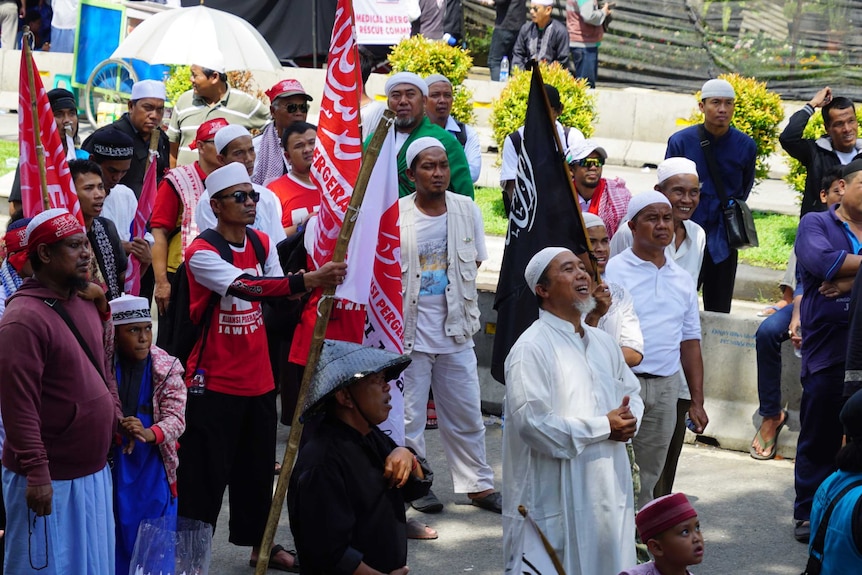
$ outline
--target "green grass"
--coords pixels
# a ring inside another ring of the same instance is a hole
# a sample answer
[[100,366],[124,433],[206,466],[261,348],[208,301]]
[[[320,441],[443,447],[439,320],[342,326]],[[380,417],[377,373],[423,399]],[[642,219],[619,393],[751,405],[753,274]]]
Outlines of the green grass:
[[[762,212],[753,212],[758,234],[760,247],[740,251],[739,261],[750,265],[779,270],[785,269],[788,257],[795,239],[798,222],[798,217]],[[475,200],[482,212],[486,235],[505,236],[508,222],[505,216],[500,188],[478,187],[475,190]]]
[[0,176],[4,175],[15,170],[12,168],[6,168],[6,160],[9,158],[18,158],[19,154],[19,150],[18,143],[13,141],[6,141],[0,140]]

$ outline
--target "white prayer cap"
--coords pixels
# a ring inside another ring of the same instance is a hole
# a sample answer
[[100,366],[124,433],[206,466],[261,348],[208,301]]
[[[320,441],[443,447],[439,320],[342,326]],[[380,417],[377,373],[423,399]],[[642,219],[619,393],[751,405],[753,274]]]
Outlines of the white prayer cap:
[[407,167],[412,169],[413,161],[421,152],[431,148],[437,148],[445,150],[445,146],[436,138],[427,136],[418,138],[410,144],[406,152],[406,163]]
[[588,212],[584,212],[582,213],[586,229],[597,227],[606,227],[606,225],[602,218],[595,214]]
[[671,157],[659,164],[657,168],[658,184],[661,184],[671,177],[682,174],[689,174],[699,178],[696,165],[692,160],[682,157]]
[[385,84],[385,92],[388,97],[392,89],[399,84],[410,84],[416,86],[421,91],[424,96],[428,96],[428,88],[424,80],[416,74],[411,72],[398,72],[390,77]]
[[447,83],[451,88],[452,83],[446,76],[439,74],[432,74],[424,78],[425,83],[429,89],[432,84],[439,82],[443,82]]
[[205,180],[206,192],[209,198],[230,187],[245,183],[252,184],[245,165],[240,162],[233,162],[210,173]]
[[251,137],[251,134],[245,127],[238,124],[230,124],[218,130],[215,135],[214,142],[216,149],[219,154],[223,153],[225,148],[234,140],[240,137],[246,136]]
[[652,204],[664,204],[670,207],[671,203],[664,194],[655,190],[649,190],[632,196],[626,213],[625,220],[633,220],[641,210]]
[[164,100],[166,100],[166,89],[164,83],[156,80],[142,80],[135,83],[132,88],[130,99],[133,101],[144,98],[154,98]]
[[211,70],[222,74],[226,73],[224,57],[220,50],[209,50],[207,51],[199,51],[192,59],[193,63],[202,68]]
[[714,98],[735,98],[735,93],[734,89],[730,83],[721,79],[711,79],[704,84],[701,91],[701,99]]
[[531,4],[535,5],[548,6],[553,6],[554,2],[554,0],[531,0]]
[[566,154],[567,163],[571,163],[588,157],[592,152],[597,152],[603,160],[607,159],[608,155],[605,149],[598,145],[594,140],[589,139],[585,139],[577,142],[570,147]]
[[152,322],[149,301],[145,298],[139,297],[128,294],[125,294],[120,297],[115,299],[110,302],[110,306],[113,326],[142,322]]
[[543,249],[533,256],[528,263],[525,270],[524,275],[527,284],[530,290],[535,294],[536,292],[536,286],[541,276],[548,266],[551,261],[558,255],[571,250],[567,248],[559,247],[548,247]]

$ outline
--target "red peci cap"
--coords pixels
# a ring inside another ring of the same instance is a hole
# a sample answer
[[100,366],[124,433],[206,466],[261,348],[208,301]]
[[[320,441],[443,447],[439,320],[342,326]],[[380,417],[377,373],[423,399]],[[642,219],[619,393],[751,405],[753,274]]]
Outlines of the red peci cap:
[[668,529],[698,515],[686,497],[683,493],[673,493],[653,500],[644,506],[636,515],[636,526],[641,538],[644,543]]
[[305,97],[307,101],[311,101],[314,99],[309,95],[308,95],[299,81],[294,79],[284,79],[265,92],[271,102],[280,97],[286,96],[301,95]]
[[214,139],[215,134],[222,128],[230,124],[225,119],[221,118],[215,118],[202,123],[197,130],[195,140],[189,144],[189,149],[197,149],[197,141],[205,141]]

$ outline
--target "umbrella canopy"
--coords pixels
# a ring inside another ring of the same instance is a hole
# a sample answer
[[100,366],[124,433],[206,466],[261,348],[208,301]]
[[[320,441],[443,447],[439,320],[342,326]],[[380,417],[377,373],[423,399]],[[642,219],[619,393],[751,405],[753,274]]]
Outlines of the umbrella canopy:
[[111,58],[137,59],[153,64],[166,64],[189,65],[212,60],[214,55],[223,57],[225,71],[246,70],[281,70],[281,64],[269,45],[259,32],[246,21],[230,13],[200,5],[192,7],[169,10],[149,17],[132,31],[112,54]]

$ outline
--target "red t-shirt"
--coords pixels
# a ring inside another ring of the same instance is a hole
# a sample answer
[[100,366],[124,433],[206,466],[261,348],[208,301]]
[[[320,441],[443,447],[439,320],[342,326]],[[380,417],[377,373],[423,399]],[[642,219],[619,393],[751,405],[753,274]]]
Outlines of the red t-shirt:
[[285,228],[302,223],[309,215],[317,210],[320,204],[320,192],[314,185],[310,186],[298,180],[289,173],[269,183],[267,187],[274,192],[281,202],[283,211],[282,224]]
[[[260,301],[245,301],[226,292],[242,274],[274,277],[283,275],[276,251],[271,249],[268,236],[261,233],[260,237],[267,256],[265,270],[261,269],[252,245],[247,237],[243,247],[233,246],[233,265],[222,259],[215,247],[202,238],[195,239],[186,250],[186,258],[190,289],[190,318],[197,323],[205,311],[212,291],[223,296],[213,313],[202,360],[199,367],[205,371],[205,385],[208,390],[240,396],[258,396],[273,390],[274,385]],[[201,342],[199,339],[189,356],[185,382],[190,383],[198,359]]]
[[[157,194],[150,220],[150,224],[151,228],[160,228],[172,231],[178,227],[178,219],[182,209],[182,204],[178,194],[168,179],[163,179],[160,183],[157,190]],[[200,167],[199,163],[195,161],[194,166],[203,182],[207,176]]]

